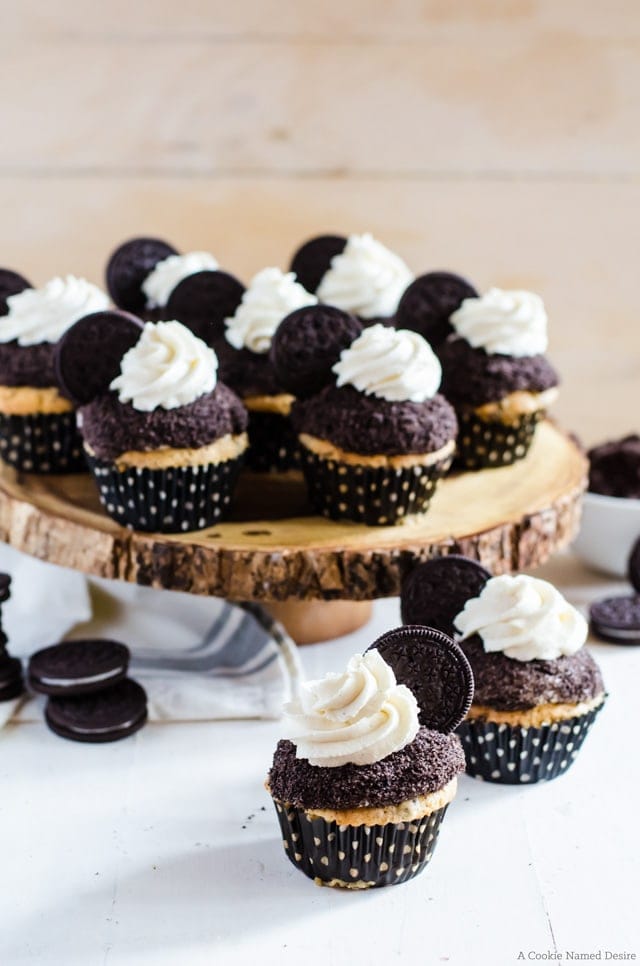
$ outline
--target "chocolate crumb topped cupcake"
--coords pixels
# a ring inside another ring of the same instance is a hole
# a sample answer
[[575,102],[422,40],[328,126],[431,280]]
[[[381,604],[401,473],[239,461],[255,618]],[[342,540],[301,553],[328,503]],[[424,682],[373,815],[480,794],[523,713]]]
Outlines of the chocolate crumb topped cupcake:
[[[457,775],[464,770],[464,757],[459,739],[444,727],[438,729],[438,707],[425,707],[424,712],[435,726],[421,725],[422,710],[413,691],[405,684],[398,684],[392,666],[396,647],[404,648],[408,631],[413,637],[413,649],[419,654],[422,640],[429,636],[426,628],[402,629],[385,634],[365,654],[352,657],[345,672],[302,684],[299,697],[285,709],[290,737],[278,743],[266,785],[274,801],[288,859],[317,884],[359,890],[404,882],[422,871],[431,858],[446,809],[456,794]],[[458,689],[466,693],[471,673],[456,677],[457,658],[451,663],[445,655],[441,663],[423,662],[421,697]],[[444,651],[455,644],[445,639],[437,645]],[[431,692],[424,686],[424,678],[431,678]]]
[[457,425],[454,410],[438,391],[441,373],[439,362],[425,340],[415,333],[377,325],[367,328],[341,355],[333,369],[338,381],[309,399],[298,401],[292,409],[292,420],[302,447],[302,463],[313,508],[334,519],[347,519],[372,525],[399,524],[407,515],[426,512],[437,483],[450,466],[453,457]]
[[640,435],[630,434],[620,439],[608,441],[590,449],[587,454],[590,462],[589,479],[589,491],[598,494],[627,499],[640,499]]
[[14,273],[0,272],[0,292],[2,296],[0,324],[0,454],[4,461],[25,472],[44,473],[68,473],[86,469],[72,404],[59,390],[54,364],[56,342],[79,317],[107,307],[109,298],[100,289],[85,280],[71,276],[52,279],[40,289],[35,289]]
[[[87,459],[96,479],[104,508],[117,522],[136,529],[163,532],[193,531],[212,525],[228,513],[234,484],[248,443],[246,432],[247,418],[243,405],[233,392],[217,380],[217,359],[214,351],[177,320],[143,324],[133,317],[114,312],[85,317],[69,333],[58,351],[58,367],[70,392],[80,398],[79,421]],[[98,372],[98,382],[85,388],[82,377],[89,360],[81,357],[84,346],[89,357],[112,340],[116,347],[105,367]]]
[[465,298],[449,319],[454,331],[439,347],[438,352],[443,371],[442,391],[455,407],[460,426],[457,460],[463,468],[470,470],[508,465],[525,456],[533,439],[535,428],[557,396],[558,376],[543,354],[547,347],[547,316],[540,296],[525,291],[503,291],[493,287],[484,296]]
[[367,324],[378,322],[391,324],[402,295],[413,280],[413,275],[402,259],[379,242],[370,233],[350,235],[347,239],[340,236],[321,236],[306,243],[294,255],[291,266],[303,284],[307,283],[320,302],[335,306],[360,318]]
[[[549,582],[523,575],[488,578],[481,567],[470,560],[464,572],[445,557],[431,562],[429,592],[420,599],[416,592],[420,567],[403,584],[403,612],[410,611],[410,619],[434,625],[442,616],[441,596],[461,606],[454,620],[459,643],[473,670],[475,693],[468,715],[458,730],[465,748],[468,773],[483,780],[512,784],[550,780],[564,773],[573,762],[606,697],[600,670],[585,646],[588,623]],[[441,589],[435,586],[435,574],[440,564]],[[463,604],[465,582],[470,590]]]
[[289,417],[294,398],[279,381],[270,357],[273,338],[282,320],[293,311],[317,303],[316,297],[305,290],[295,279],[293,273],[284,273],[274,266],[262,270],[252,279],[233,315],[225,319],[227,347],[220,349],[221,372],[225,380],[240,396],[249,413],[249,434],[250,446],[247,456],[247,467],[260,472],[285,471],[298,465],[299,459],[295,435],[292,431]]

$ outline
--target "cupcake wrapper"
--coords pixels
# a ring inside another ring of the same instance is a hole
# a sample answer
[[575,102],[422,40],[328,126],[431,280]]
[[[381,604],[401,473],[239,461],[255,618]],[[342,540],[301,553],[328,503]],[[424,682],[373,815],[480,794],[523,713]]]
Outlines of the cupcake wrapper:
[[283,837],[284,848],[291,862],[306,875],[318,884],[354,889],[374,888],[402,883],[416,876],[429,863],[436,845],[440,826],[448,805],[412,822],[390,823],[384,825],[362,826],[341,825],[318,818],[310,819],[303,810],[274,801]]
[[322,458],[303,446],[302,451],[302,467],[307,483],[310,501],[315,511],[336,520],[347,519],[371,526],[396,524],[409,514],[424,513],[428,507],[439,480],[451,466],[450,457],[428,466],[419,465],[398,469],[385,467],[375,468],[362,464],[350,464]]
[[59,474],[86,471],[86,463],[83,455],[82,442],[76,427],[76,415],[74,411],[57,414],[34,413],[25,415],[8,415],[0,412],[0,455],[5,462],[23,472],[46,474]]
[[250,411],[248,431],[250,443],[245,462],[247,468],[256,472],[283,472],[300,466],[300,454],[298,440],[288,417],[275,413]]
[[456,465],[462,469],[475,470],[510,465],[526,456],[533,439],[536,427],[544,415],[544,411],[540,410],[534,413],[521,415],[514,423],[508,423],[480,419],[473,411],[458,411],[459,432],[457,440]]
[[527,784],[551,780],[565,773],[574,761],[596,716],[602,708],[602,704],[586,713],[546,726],[524,728],[479,720],[467,719],[458,727],[457,732],[463,743],[467,764],[466,772],[473,777],[487,781],[506,784]]
[[183,532],[206,528],[220,521],[229,511],[233,489],[241,464],[240,458],[219,463],[193,466],[180,466],[164,469],[130,468],[121,471],[111,462],[99,459],[87,454],[87,460],[97,483],[102,504],[108,514],[121,525],[143,531],[168,533]]

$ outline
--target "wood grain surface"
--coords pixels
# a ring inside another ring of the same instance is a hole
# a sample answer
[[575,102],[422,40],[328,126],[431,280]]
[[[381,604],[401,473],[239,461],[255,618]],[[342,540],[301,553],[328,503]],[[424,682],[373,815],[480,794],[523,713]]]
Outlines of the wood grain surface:
[[579,518],[579,500],[585,485],[586,463],[576,445],[551,423],[541,423],[528,456],[510,467],[451,475],[441,482],[428,512],[408,518],[402,526],[376,527],[333,521],[310,514],[302,480],[274,479],[268,484],[248,476],[239,492],[234,518],[208,529],[184,535],[160,535],[129,531],[112,522],[99,507],[94,481],[88,474],[63,477],[21,475],[6,466],[0,470],[0,537],[12,546],[45,560],[105,577],[132,581],[140,584],[240,600],[282,601],[293,600],[365,600],[399,594],[401,576],[417,561],[439,553],[459,552],[480,560],[494,573],[528,569],[544,562],[575,535]]

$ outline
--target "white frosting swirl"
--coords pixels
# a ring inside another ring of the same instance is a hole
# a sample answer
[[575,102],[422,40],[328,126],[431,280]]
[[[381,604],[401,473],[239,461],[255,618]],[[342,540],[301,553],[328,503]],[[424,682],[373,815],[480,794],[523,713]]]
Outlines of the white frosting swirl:
[[347,348],[342,351],[339,361],[333,367],[333,371],[338,376],[337,383],[339,387],[349,384],[367,395],[375,395],[390,401],[425,402],[436,394],[440,385],[442,374],[440,362],[425,339],[417,333],[376,324],[365,329],[359,337]]
[[296,275],[291,272],[285,274],[278,268],[270,267],[262,270],[254,276],[244,294],[234,316],[225,320],[227,341],[236,349],[246,348],[255,353],[264,354],[269,351],[274,333],[283,318],[296,309],[317,303],[317,298],[296,281]]
[[143,412],[150,412],[159,407],[169,410],[190,404],[203,395],[213,390],[216,386],[218,361],[215,352],[178,321],[165,321],[156,323],[147,322],[137,343],[123,356],[120,375],[111,382],[110,389],[117,391],[120,402],[129,403],[136,409]]
[[468,600],[460,614],[455,619],[455,625],[462,634],[463,640],[477,633],[481,638],[486,652],[503,652],[505,656],[523,662],[534,660],[551,660],[576,653],[585,643],[588,631],[586,620],[562,595],[554,586],[546,581],[523,575],[511,576],[505,575],[489,579],[478,597]]
[[518,357],[532,356],[546,352],[548,343],[547,328],[547,316],[542,298],[536,294],[521,290],[503,290],[493,287],[480,297],[464,299],[460,306],[449,318],[456,332],[474,347],[485,349],[488,354],[503,354]]
[[296,757],[308,759],[310,764],[325,767],[339,767],[345,764],[367,765],[379,761],[412,742],[419,730],[419,709],[414,695],[406,686],[397,684],[393,671],[375,648],[362,655],[356,654],[350,660],[343,674],[328,674],[322,679],[304,683],[296,700],[284,708],[289,722],[289,736],[296,746]]
[[393,316],[403,293],[415,277],[402,259],[379,242],[370,233],[359,235],[350,235],[342,253],[333,257],[330,267],[324,275],[317,290],[319,300],[367,319]]
[[206,252],[196,251],[181,255],[177,254],[171,255],[157,263],[142,284],[142,290],[147,300],[147,308],[161,308],[166,306],[172,292],[183,279],[200,271],[218,269],[219,264],[212,254]]
[[85,315],[106,309],[109,305],[108,296],[101,289],[82,278],[68,275],[64,278],[56,276],[39,289],[28,289],[7,298],[8,314],[0,320],[0,342],[16,340],[20,346],[28,346],[44,342],[55,343],[73,323]]

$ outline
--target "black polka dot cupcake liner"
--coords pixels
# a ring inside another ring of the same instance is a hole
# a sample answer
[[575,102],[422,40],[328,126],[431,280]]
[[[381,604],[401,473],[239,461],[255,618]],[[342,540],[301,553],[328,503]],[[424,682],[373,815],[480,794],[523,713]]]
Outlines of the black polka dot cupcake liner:
[[385,467],[376,468],[363,464],[353,464],[322,458],[302,446],[302,468],[306,479],[310,502],[316,512],[336,520],[346,519],[371,526],[393,525],[401,522],[407,515],[426,512],[439,481],[449,469],[452,459],[448,457],[430,465],[419,465],[396,469]]
[[430,861],[437,842],[440,827],[448,805],[413,821],[367,826],[340,825],[320,817],[312,817],[305,811],[274,800],[287,857],[298,869],[318,884],[350,889],[367,889],[399,884],[417,876]]
[[549,781],[565,773],[574,761],[594,721],[602,707],[601,703],[597,708],[568,719],[539,727],[518,727],[484,721],[480,719],[466,719],[457,730],[464,748],[467,764],[466,771],[470,776],[486,781],[507,784],[531,784],[541,781]]
[[165,469],[130,468],[119,470],[114,463],[99,459],[87,453],[87,459],[97,484],[102,505],[110,517],[123,526],[147,532],[175,533],[204,529],[217,523],[228,515],[234,488],[241,465],[241,459],[234,459],[219,463],[193,466],[178,466]]
[[289,418],[276,413],[249,411],[249,424],[248,428],[249,444],[244,467],[255,472],[283,472],[300,467],[300,452],[297,436],[293,430]]
[[500,421],[490,421],[481,419],[472,411],[457,411],[459,426],[455,464],[458,469],[475,470],[510,465],[526,456],[534,437],[536,427],[545,414],[543,410],[521,416],[514,422],[508,424]]
[[36,413],[24,415],[8,415],[0,412],[0,456],[4,462],[23,472],[42,474],[60,474],[87,471],[83,453],[82,442],[77,430],[75,411],[59,414]]

